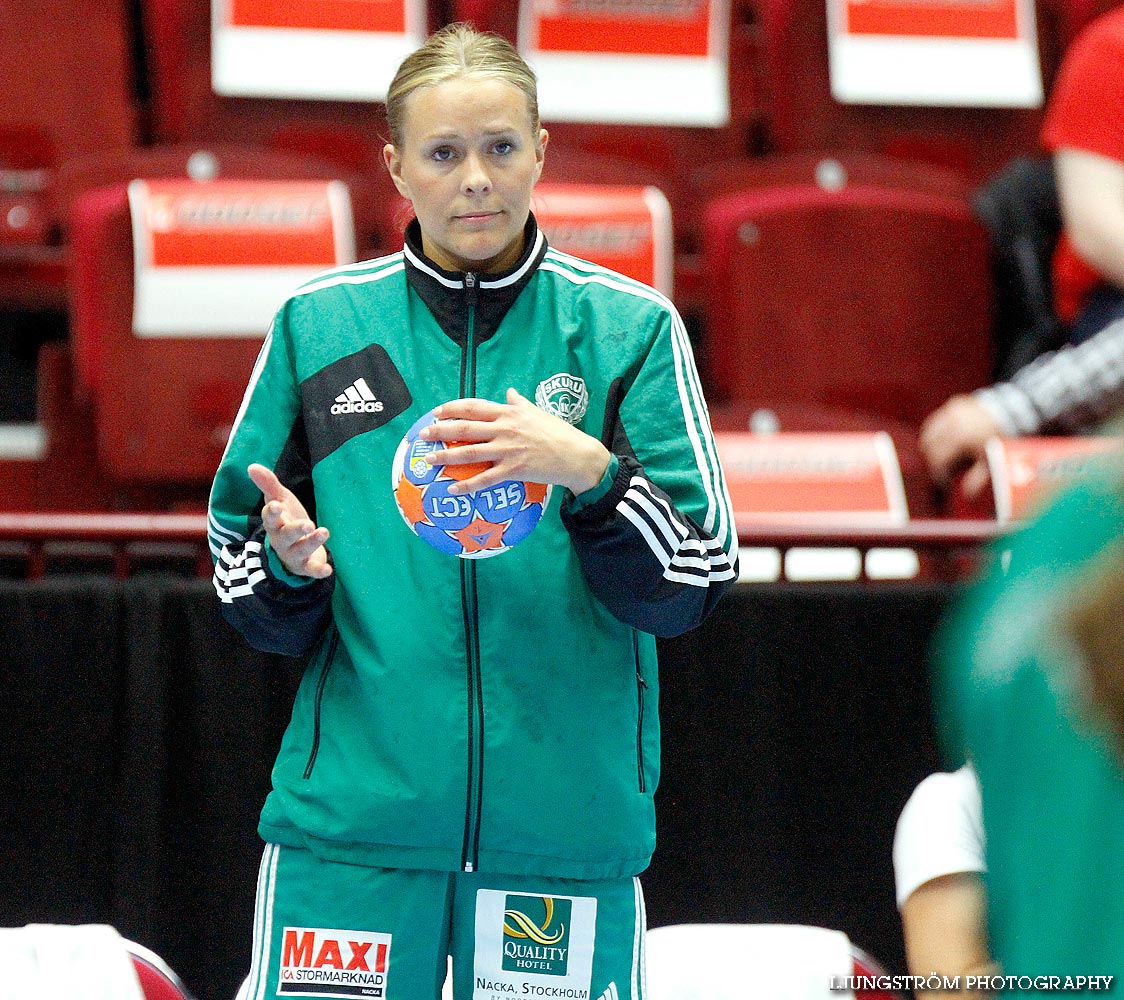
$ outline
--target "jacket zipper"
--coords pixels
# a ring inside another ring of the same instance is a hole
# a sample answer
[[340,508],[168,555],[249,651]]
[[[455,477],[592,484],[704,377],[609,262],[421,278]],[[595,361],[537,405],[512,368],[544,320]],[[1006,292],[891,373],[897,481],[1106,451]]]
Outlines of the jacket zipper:
[[[476,563],[472,560],[462,560],[461,572],[462,603],[466,641],[468,716],[467,720],[468,748],[466,806],[461,869],[466,872],[475,871],[478,861],[484,760],[483,741],[483,725],[484,719],[479,649]],[[465,273],[467,318],[466,341],[461,374],[461,397],[476,395],[475,341],[474,337],[478,287],[476,274]]]
[[641,673],[639,647],[637,637],[634,631],[633,636],[634,657],[637,687],[637,702],[638,706],[636,739],[637,743],[637,767],[639,792],[646,792],[646,781],[644,772],[643,749],[643,729],[645,709],[645,693],[648,686]]
[[309,779],[313,770],[319,749],[321,730],[321,709],[324,691],[329,673],[334,662],[339,639],[339,633],[333,624],[327,653],[318,679],[314,703],[314,728],[312,744],[307,764],[303,776],[305,780]]

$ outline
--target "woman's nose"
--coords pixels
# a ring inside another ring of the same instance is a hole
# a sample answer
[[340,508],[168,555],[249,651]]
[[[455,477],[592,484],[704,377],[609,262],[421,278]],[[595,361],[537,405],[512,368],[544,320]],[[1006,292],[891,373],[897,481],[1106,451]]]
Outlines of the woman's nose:
[[491,187],[490,178],[482,157],[471,153],[466,159],[461,183],[462,191],[466,194],[479,195],[488,193]]

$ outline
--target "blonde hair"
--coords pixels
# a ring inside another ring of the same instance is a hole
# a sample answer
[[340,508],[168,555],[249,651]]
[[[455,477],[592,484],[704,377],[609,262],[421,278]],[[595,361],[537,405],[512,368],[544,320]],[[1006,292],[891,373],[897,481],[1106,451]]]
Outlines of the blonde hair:
[[539,115],[535,74],[511,44],[499,35],[475,30],[472,26],[464,23],[453,23],[444,27],[429,37],[424,44],[403,60],[390,86],[386,102],[387,119],[391,142],[400,148],[403,140],[403,123],[406,99],[417,89],[464,76],[475,75],[500,79],[517,87],[526,96],[533,134],[537,137],[541,126]]

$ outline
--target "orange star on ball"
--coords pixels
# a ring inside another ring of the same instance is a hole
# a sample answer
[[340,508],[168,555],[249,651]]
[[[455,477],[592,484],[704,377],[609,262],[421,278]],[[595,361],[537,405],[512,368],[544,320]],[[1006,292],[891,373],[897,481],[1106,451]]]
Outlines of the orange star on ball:
[[503,535],[507,525],[491,523],[477,516],[467,525],[458,531],[450,533],[460,541],[466,554],[491,549],[500,549],[504,548]]
[[423,504],[424,492],[422,488],[416,485],[403,475],[399,480],[395,490],[395,495],[401,510],[408,523],[415,526],[420,523],[431,523],[426,515]]

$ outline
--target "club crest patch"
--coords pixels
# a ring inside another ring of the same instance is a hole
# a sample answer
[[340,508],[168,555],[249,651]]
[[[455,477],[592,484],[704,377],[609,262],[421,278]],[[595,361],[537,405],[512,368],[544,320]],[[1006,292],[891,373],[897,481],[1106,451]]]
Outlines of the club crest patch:
[[588,391],[583,378],[567,373],[558,373],[539,383],[535,393],[535,402],[538,407],[572,424],[576,425],[586,413],[589,401]]

